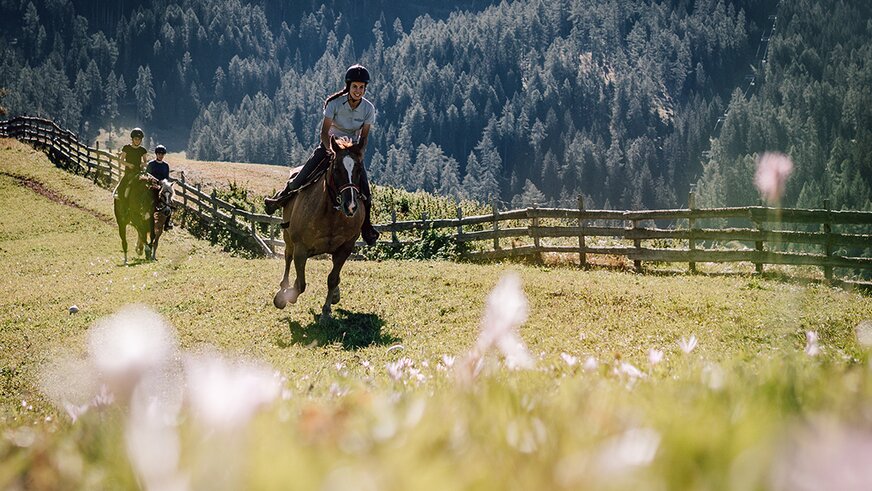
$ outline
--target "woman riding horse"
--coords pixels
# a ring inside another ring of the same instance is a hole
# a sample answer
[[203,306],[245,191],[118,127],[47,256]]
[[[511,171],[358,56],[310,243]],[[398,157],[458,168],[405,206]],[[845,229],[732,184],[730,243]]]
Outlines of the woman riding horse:
[[[375,119],[375,106],[364,96],[371,76],[363,65],[355,64],[347,69],[345,76],[345,88],[325,99],[320,136],[320,144],[296,176],[291,177],[283,190],[271,198],[265,198],[265,210],[270,215],[287,204],[294,192],[307,183],[316,171],[324,168],[330,161],[335,151],[331,148],[331,136],[341,140],[345,137],[358,146],[361,159],[364,153],[370,129]],[[366,244],[375,245],[379,235],[371,223],[371,193],[365,170],[362,171],[360,190],[365,202],[364,206],[365,210],[364,221],[361,234]]]

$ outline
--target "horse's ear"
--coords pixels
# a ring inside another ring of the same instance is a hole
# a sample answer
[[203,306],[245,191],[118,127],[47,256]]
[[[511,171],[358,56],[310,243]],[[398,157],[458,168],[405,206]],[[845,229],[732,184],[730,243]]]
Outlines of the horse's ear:
[[337,144],[335,137],[332,135],[330,135],[330,146],[334,153],[337,153],[340,149],[338,145]]
[[357,156],[357,160],[362,160],[363,156],[363,146],[359,143],[355,143],[357,144],[352,145],[349,149],[350,152]]

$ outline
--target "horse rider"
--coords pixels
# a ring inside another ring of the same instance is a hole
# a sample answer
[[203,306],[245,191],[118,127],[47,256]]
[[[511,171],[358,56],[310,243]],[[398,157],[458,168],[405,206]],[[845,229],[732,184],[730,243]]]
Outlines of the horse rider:
[[[155,158],[147,163],[146,172],[159,181],[170,180],[170,169],[168,163],[164,159],[168,149],[163,145],[159,143],[154,150]],[[167,218],[164,227],[165,231],[173,228],[171,217],[172,210],[170,206],[165,206],[162,212],[166,214]],[[158,206],[163,204],[156,199]]]
[[[376,111],[373,103],[364,97],[370,78],[368,70],[358,63],[348,68],[345,74],[345,88],[331,95],[325,100],[320,135],[320,144],[296,176],[288,181],[285,188],[273,197],[264,199],[266,214],[271,214],[285,205],[295,191],[305,184],[315,171],[328,165],[333,155],[330,142],[331,135],[338,139],[346,138],[360,145],[361,156],[365,150],[370,129],[375,120]],[[361,233],[363,240],[369,245],[374,245],[380,235],[373,227],[371,221],[371,194],[365,168],[362,168],[360,190],[364,200],[365,213]]]
[[113,194],[115,199],[123,199],[130,182],[137,178],[146,163],[146,158],[147,150],[141,146],[144,136],[143,130],[137,127],[130,132],[131,144],[124,145],[119,153],[118,158],[119,162],[123,165],[123,171],[122,176]]

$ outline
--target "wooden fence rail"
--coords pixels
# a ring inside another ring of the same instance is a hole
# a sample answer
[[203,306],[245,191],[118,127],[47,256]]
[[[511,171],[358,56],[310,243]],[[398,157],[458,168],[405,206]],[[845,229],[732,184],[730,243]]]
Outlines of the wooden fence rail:
[[[464,258],[471,260],[491,260],[526,256],[536,258],[545,253],[577,254],[579,266],[586,266],[590,254],[623,256],[641,272],[643,262],[687,263],[690,271],[695,271],[698,263],[746,262],[754,264],[759,273],[767,265],[821,266],[827,279],[833,279],[833,268],[872,270],[872,212],[830,210],[828,202],[820,209],[775,208],[760,206],[713,208],[696,208],[691,193],[688,209],[644,210],[640,211],[586,210],[580,198],[576,209],[534,207],[499,212],[494,205],[490,214],[465,217],[457,208],[457,218],[398,221],[394,211],[390,223],[375,225],[388,239],[381,243],[386,246],[413,243],[417,232],[437,230],[470,247]],[[116,157],[108,152],[82,144],[74,134],[51,121],[29,117],[19,117],[0,122],[0,136],[16,138],[44,149],[71,170],[110,187],[120,179],[121,169]],[[275,255],[284,247],[280,237],[280,218],[237,208],[212,193],[203,192],[199,184],[187,183],[183,174],[177,185],[176,203],[185,210],[209,223],[223,226],[235,234],[251,238],[264,254]],[[701,228],[702,221],[718,222],[719,228]],[[725,227],[723,223],[747,222],[745,227]],[[669,222],[669,227],[658,227],[657,223]],[[789,223],[800,230],[785,229]],[[726,243],[734,247],[721,247]]]

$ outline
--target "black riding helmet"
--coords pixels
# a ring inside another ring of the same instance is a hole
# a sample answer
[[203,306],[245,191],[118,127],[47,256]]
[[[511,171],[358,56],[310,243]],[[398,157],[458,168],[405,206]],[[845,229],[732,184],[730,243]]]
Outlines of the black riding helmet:
[[367,69],[363,66],[359,64],[355,64],[348,68],[345,75],[345,80],[346,84],[350,84],[352,82],[358,82],[369,83],[370,79],[370,75]]
[[143,138],[144,134],[143,130],[137,127],[132,130],[130,134],[131,138]]
[[167,152],[167,150],[165,146],[163,145],[157,145],[154,150],[154,153],[157,154],[166,154]]

